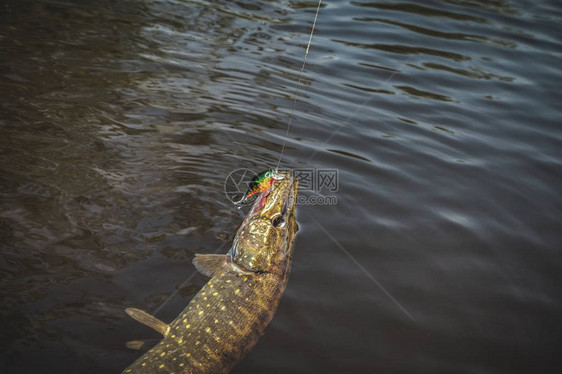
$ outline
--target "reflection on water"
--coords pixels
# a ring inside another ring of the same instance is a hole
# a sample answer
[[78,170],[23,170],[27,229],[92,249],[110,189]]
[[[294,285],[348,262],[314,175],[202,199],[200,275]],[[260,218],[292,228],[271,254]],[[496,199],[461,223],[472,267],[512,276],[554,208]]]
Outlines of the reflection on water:
[[[555,350],[561,308],[556,287],[562,265],[557,254],[562,209],[557,186],[561,185],[560,160],[560,4],[554,1],[441,1],[417,3],[394,1],[327,1],[322,7],[283,161],[288,168],[337,168],[340,184],[336,206],[302,206],[293,275],[279,310],[264,338],[234,372],[389,372],[528,372],[556,366]],[[316,4],[312,2],[259,1],[27,1],[5,0],[0,10],[0,132],[0,247],[1,373],[42,372],[47,365],[55,372],[119,372],[140,354],[124,347],[127,340],[151,338],[151,332],[127,319],[123,309],[131,306],[155,311],[194,270],[190,261],[195,252],[225,251],[241,215],[223,194],[224,177],[240,166],[259,171],[277,163]],[[171,321],[206,280],[198,275],[182,287],[159,312],[158,317]],[[415,318],[413,322],[323,234],[326,229]]]

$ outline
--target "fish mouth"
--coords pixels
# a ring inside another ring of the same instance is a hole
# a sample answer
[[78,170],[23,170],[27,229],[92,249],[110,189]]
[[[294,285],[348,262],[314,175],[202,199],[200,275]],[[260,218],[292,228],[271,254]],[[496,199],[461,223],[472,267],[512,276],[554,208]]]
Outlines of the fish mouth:
[[279,214],[283,216],[291,215],[294,211],[298,189],[298,180],[293,177],[290,173],[279,173],[272,186],[271,190],[263,193],[264,199],[271,199],[269,206],[265,205],[264,214],[267,210],[274,214]]
[[294,214],[298,189],[298,180],[289,173],[277,173],[271,188],[261,193],[255,202],[247,218],[259,216],[263,218],[271,220],[280,216],[286,221],[292,219]]

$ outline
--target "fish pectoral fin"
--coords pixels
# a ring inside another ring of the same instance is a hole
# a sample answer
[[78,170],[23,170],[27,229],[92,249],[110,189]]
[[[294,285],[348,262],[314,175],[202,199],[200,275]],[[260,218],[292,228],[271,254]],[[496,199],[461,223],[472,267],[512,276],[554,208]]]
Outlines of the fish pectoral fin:
[[206,276],[211,277],[216,273],[220,271],[229,263],[230,259],[229,255],[209,254],[196,254],[192,262],[198,271],[202,274]]
[[170,326],[159,319],[144,311],[139,309],[133,308],[128,308],[125,310],[127,314],[137,321],[155,330],[165,336],[169,333]]
[[148,350],[158,342],[158,339],[146,339],[144,340],[135,340],[126,342],[126,344],[127,348],[135,350],[141,350],[146,351]]

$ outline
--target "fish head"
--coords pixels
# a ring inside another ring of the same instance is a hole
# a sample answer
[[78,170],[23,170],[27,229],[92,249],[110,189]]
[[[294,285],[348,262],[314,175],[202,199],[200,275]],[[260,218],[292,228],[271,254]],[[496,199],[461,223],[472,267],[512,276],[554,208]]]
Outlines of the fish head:
[[232,261],[243,270],[257,273],[267,272],[276,264],[291,256],[293,239],[298,229],[295,217],[296,198],[298,190],[298,180],[289,173],[276,173],[271,188],[259,195],[247,216],[239,229],[233,244]]

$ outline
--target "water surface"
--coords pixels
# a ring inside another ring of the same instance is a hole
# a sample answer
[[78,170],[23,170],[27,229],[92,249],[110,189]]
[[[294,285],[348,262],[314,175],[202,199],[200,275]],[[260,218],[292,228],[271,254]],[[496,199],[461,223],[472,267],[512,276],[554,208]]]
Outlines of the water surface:
[[[232,373],[373,373],[511,373],[558,372],[562,306],[560,298],[562,225],[562,155],[561,108],[562,6],[556,1],[361,1],[323,1],[281,167],[303,170],[338,170],[338,191],[303,191],[303,196],[335,195],[336,205],[301,205],[298,209],[299,233],[291,279],[275,318],[255,348]],[[237,211],[224,194],[224,178],[237,167],[260,171],[277,164],[316,5],[305,1],[218,1],[3,0],[0,10],[0,246],[0,345],[2,373],[118,373],[140,355],[124,347],[127,340],[156,338],[157,334],[125,316],[126,306],[158,311],[157,317],[170,322],[207,280],[199,274],[184,282],[195,270],[190,263],[194,253],[224,252],[245,210]]]

